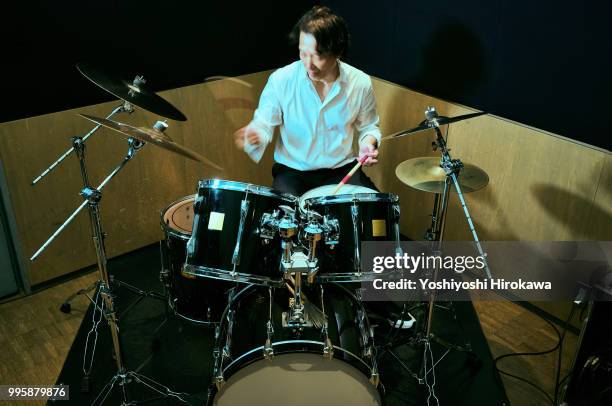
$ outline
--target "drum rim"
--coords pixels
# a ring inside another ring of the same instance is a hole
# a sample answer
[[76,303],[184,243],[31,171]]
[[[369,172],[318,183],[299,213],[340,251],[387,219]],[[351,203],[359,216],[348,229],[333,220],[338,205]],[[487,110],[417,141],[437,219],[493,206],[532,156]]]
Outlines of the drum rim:
[[220,179],[207,179],[205,180],[200,180],[198,184],[198,191],[200,188],[213,189],[217,189],[244,192],[248,191],[263,196],[280,198],[286,201],[294,203],[299,200],[299,197],[288,193],[281,192],[275,189],[266,186],[236,181]]
[[194,202],[197,197],[197,194],[187,195],[171,203],[163,209],[161,210],[160,215],[160,221],[161,227],[167,237],[169,235],[179,238],[188,240],[192,234],[187,234],[173,228],[166,224],[164,220],[165,215],[170,209],[172,207],[180,203],[193,198]]
[[[222,368],[219,372],[226,383],[232,376],[243,368],[266,359],[262,354],[265,347],[262,345],[251,349],[244,353],[232,359],[232,361],[225,366],[221,363]],[[278,356],[290,354],[311,354],[323,357],[323,349],[325,346],[325,342],[312,340],[284,340],[271,343],[272,348],[281,347],[291,344],[295,344],[310,345],[304,350],[297,351],[294,349],[288,348],[284,350],[280,349],[274,352],[274,356]],[[373,374],[373,365],[368,363],[361,357],[343,348],[336,345],[332,345],[334,349],[350,356],[351,361],[334,357],[333,359],[351,366],[368,378]],[[379,391],[381,385],[377,385],[374,389]],[[321,350],[315,352],[315,348]],[[244,359],[247,361],[241,363]]]
[[204,266],[185,263],[183,269],[185,273],[192,275],[198,278],[205,278],[228,281],[229,282],[238,282],[250,284],[255,286],[278,287],[284,286],[285,282],[282,278],[278,280],[272,279],[268,277],[238,272],[234,272],[229,270],[208,267]]
[[303,207],[307,204],[314,205],[322,205],[335,204],[359,202],[375,202],[398,203],[399,199],[398,195],[391,193],[380,193],[360,193],[352,194],[330,195],[308,198],[303,201]]

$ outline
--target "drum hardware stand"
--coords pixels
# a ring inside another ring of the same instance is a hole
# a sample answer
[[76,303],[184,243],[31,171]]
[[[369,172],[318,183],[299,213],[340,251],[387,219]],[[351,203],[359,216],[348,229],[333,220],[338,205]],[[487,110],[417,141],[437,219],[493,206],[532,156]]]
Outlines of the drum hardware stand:
[[[102,231],[99,203],[102,197],[101,191],[112,178],[127,164],[144,144],[132,138],[128,139],[129,148],[127,154],[123,160],[103,181],[97,188],[91,188],[88,178],[85,161],[85,145],[82,137],[73,137],[72,142],[79,161],[84,187],[80,193],[85,200],[52,235],[30,259],[33,260],[56,238],[86,205],[88,206],[95,250],[96,254],[100,279],[97,283],[98,289],[98,295],[102,297],[102,305],[98,306],[94,300],[94,322],[96,310],[105,316],[110,329],[117,372],[106,385],[91,404],[102,404],[117,384],[121,387],[122,401],[121,405],[129,405],[137,403],[128,401],[128,395],[127,384],[134,382],[142,384],[156,392],[164,397],[174,397],[184,402],[182,394],[174,392],[157,382],[125,367],[120,344],[118,320],[114,305],[114,300],[107,268],[107,260],[104,242],[106,234]],[[86,374],[82,382],[82,389],[89,390],[89,374],[92,364],[90,364],[89,370],[85,370],[86,353],[84,359],[84,370]],[[91,359],[93,364],[93,353],[97,339],[97,322],[92,329],[95,333]],[[155,128],[161,131],[164,127],[165,123],[157,122]]]
[[[67,298],[60,307],[60,311],[67,314],[71,313],[71,301],[75,299],[77,296],[85,294],[85,295],[98,288],[98,280],[87,287],[79,290]],[[76,151],[74,145],[66,151],[54,162],[38,176],[32,181],[31,185],[34,186],[45,177],[73,152]],[[109,119],[115,115],[124,112],[130,114],[134,111],[133,105],[126,101],[122,101],[124,102],[111,111],[111,113],[105,118]],[[80,138],[83,143],[97,131],[102,126],[98,124],[94,127],[86,134]],[[87,296],[89,300],[92,301],[91,297]]]
[[[67,157],[75,150],[74,146],[70,148],[36,178],[31,182],[32,187],[45,177]],[[123,103],[114,109],[106,118],[109,119],[115,115],[119,113],[124,112],[130,114],[134,111],[133,105],[126,101],[123,101]],[[85,135],[81,138],[83,143],[98,130],[102,126],[98,124]]]
[[[451,159],[448,148],[437,121],[438,115],[434,107],[428,107],[425,113],[427,125],[436,131],[436,141],[432,143],[434,150],[439,149],[441,153],[440,166],[446,173],[444,189],[441,195],[435,194],[431,225],[426,234],[426,240],[432,244],[434,255],[440,255],[442,248],[442,244],[450,191],[452,184],[459,198],[471,232],[477,247],[478,252],[484,260],[486,276],[490,279],[491,275],[486,256],[480,243],[459,184],[458,177],[463,165],[459,159]],[[417,333],[416,338],[412,337],[406,343],[423,344],[424,354],[420,375],[411,370],[391,348],[405,343],[394,344],[390,342],[386,344],[384,353],[389,353],[400,365],[404,369],[420,383],[427,385],[431,394],[437,400],[433,391],[433,387],[429,385],[428,377],[431,372],[435,381],[435,374],[434,369],[451,350],[467,353],[473,363],[477,357],[468,342],[465,346],[456,345],[445,341],[432,333],[432,320],[436,297],[436,291],[426,292],[429,297],[427,304],[427,317],[421,331]],[[447,349],[438,360],[434,362],[431,346],[432,341],[441,345]],[[436,263],[433,273],[433,278],[437,281],[438,268]],[[428,354],[432,364],[428,366]]]
[[[300,330],[305,327],[317,327],[322,325],[326,319],[322,311],[309,301],[307,299],[302,291],[302,280],[305,275],[308,283],[313,283],[318,270],[318,261],[316,257],[316,246],[321,237],[323,230],[318,221],[323,218],[318,213],[309,211],[307,223],[304,228],[305,238],[308,242],[308,254],[303,253],[301,247],[295,247],[293,241],[299,227],[295,219],[295,210],[288,206],[282,205],[272,213],[264,213],[260,225],[260,237],[267,241],[272,240],[277,232],[281,238],[282,254],[280,264],[280,269],[284,276],[287,288],[293,296],[290,301],[288,312],[283,312],[282,317],[283,326]],[[280,210],[285,213],[279,220]]]

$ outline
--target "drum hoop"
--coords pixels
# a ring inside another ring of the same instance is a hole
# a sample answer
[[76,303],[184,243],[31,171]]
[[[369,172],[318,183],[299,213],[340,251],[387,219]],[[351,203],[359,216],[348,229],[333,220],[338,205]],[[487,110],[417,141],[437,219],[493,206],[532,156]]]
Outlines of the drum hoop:
[[198,195],[192,194],[179,199],[173,202],[160,211],[160,222],[162,230],[166,236],[170,235],[171,236],[187,240],[190,238],[191,234],[183,233],[177,230],[172,228],[165,223],[164,219],[165,215],[171,208],[179,203],[183,202],[192,198],[193,198],[195,202],[195,199]]
[[399,202],[399,198],[397,195],[390,193],[357,193],[355,194],[350,194],[327,196],[322,196],[309,198],[304,201],[305,204],[316,205],[339,204],[343,203],[364,202],[378,202],[395,203]]
[[348,272],[346,273],[328,273],[318,274],[316,277],[318,281],[325,282],[347,283],[356,282],[368,282],[374,280],[376,274],[372,272],[363,272],[359,273],[353,272]]
[[212,326],[216,325],[220,323],[220,321],[203,321],[198,319],[194,319],[183,314],[176,310],[174,310],[174,314],[179,317],[185,320],[202,325],[207,326]]
[[231,271],[221,269],[206,267],[198,265],[188,264],[186,263],[183,268],[183,272],[198,277],[203,277],[233,282],[240,282],[254,284],[259,286],[278,287],[284,286],[285,282],[282,280],[276,281],[266,277],[237,272],[232,275]]
[[229,190],[243,192],[248,192],[268,197],[273,197],[294,203],[298,200],[298,197],[291,194],[281,192],[266,186],[259,185],[228,180],[207,179],[207,180],[199,180],[199,188]]
[[[235,366],[244,367],[251,364],[265,359],[266,358],[262,355],[243,365],[237,364],[244,358],[258,352],[262,353],[265,346],[260,346],[254,348],[235,358],[224,368],[222,363],[220,372],[224,380],[229,379],[233,374],[232,372],[229,376],[225,376],[225,371],[230,370]],[[326,346],[324,342],[309,340],[283,340],[285,341],[272,342],[271,344],[272,348],[294,343],[299,344],[310,344],[319,346],[323,348]],[[333,348],[342,352],[350,356],[355,360],[359,361],[364,368],[371,374],[373,370],[371,366],[360,357],[345,349],[333,344]],[[295,351],[291,352],[286,352],[274,353],[274,355],[290,354],[295,353],[301,353],[316,354],[323,357],[323,352],[320,353],[307,351]],[[344,360],[333,357],[352,366],[354,366],[354,362],[348,362]],[[363,372],[365,370],[357,368]]]

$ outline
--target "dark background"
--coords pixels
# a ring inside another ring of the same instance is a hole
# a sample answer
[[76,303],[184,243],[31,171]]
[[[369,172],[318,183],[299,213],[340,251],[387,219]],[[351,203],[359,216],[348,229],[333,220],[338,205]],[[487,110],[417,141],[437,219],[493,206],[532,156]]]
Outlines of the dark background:
[[[611,85],[609,6],[596,1],[542,0],[440,0],[433,2],[406,0],[367,1],[331,0],[322,2],[347,19],[353,36],[353,46],[347,61],[370,74],[432,95],[608,149],[607,98]],[[4,99],[0,122],[111,100],[112,96],[93,86],[76,71],[74,64],[79,61],[92,62],[131,76],[137,73],[144,74],[151,89],[156,91],[198,83],[213,75],[238,75],[279,67],[297,58],[297,51],[288,45],[287,34],[300,15],[316,2],[303,0],[280,3],[266,2],[148,2],[140,0],[124,1],[26,1],[11,10],[5,10],[0,30],[2,41],[2,95]]]

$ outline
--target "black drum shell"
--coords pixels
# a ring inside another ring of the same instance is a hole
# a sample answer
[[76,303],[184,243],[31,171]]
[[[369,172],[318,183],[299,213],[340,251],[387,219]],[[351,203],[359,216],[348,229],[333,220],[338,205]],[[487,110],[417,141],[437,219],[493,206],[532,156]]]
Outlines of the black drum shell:
[[[188,247],[186,263],[201,269],[219,270],[228,274],[224,279],[231,280],[230,272],[235,271],[244,275],[250,275],[281,283],[280,260],[282,251],[280,238],[276,236],[270,240],[265,240],[260,237],[260,222],[264,213],[272,213],[282,205],[288,206],[295,210],[298,197],[280,193],[266,187],[230,181],[200,181],[196,200],[193,238]],[[248,202],[248,208],[244,220],[237,265],[232,262],[238,240],[241,217],[241,205],[243,200]],[[215,224],[212,230],[210,226],[212,212],[222,214],[222,224]]]
[[[399,241],[399,200],[396,195],[380,193],[359,193],[361,194],[317,197],[305,200],[305,206],[323,216],[338,220],[340,230],[338,243],[334,245],[327,244],[324,237],[317,246],[317,255],[319,270],[319,275],[334,274],[349,274],[357,272],[370,272],[371,270],[356,262],[356,249],[361,259],[361,243],[367,241]],[[357,208],[356,228],[357,232],[357,241],[355,240],[353,214],[354,207]]]
[[166,239],[162,242],[162,265],[166,275],[164,279],[167,289],[169,305],[177,315],[187,320],[197,323],[218,323],[222,313],[227,304],[227,292],[236,284],[229,282],[206,278],[197,278],[182,271],[186,256],[186,245],[191,235],[188,228],[180,228],[170,221],[176,216],[186,216],[178,211],[192,206],[195,199],[194,195],[178,200],[161,212],[161,226]]

